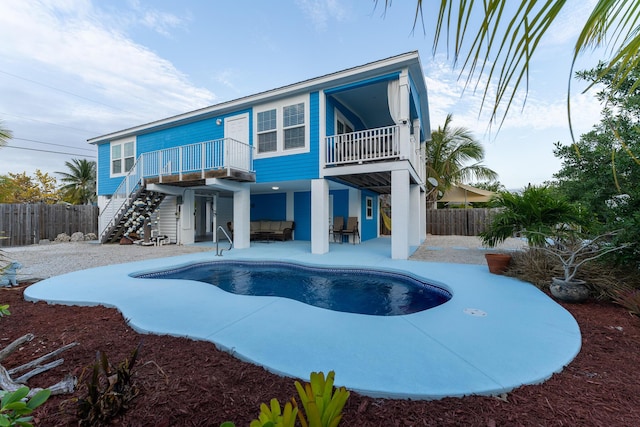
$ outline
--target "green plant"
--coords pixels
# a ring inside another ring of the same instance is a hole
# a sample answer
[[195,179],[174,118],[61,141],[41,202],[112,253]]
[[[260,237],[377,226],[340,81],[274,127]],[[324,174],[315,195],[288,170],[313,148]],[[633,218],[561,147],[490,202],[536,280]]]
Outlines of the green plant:
[[274,398],[270,402],[270,408],[264,402],[260,406],[261,411],[258,418],[254,420],[250,423],[250,427],[294,427],[296,419],[296,415],[298,414],[298,408],[294,408],[290,402],[286,403],[283,411],[278,400]]
[[492,207],[499,208],[498,212],[494,214],[488,228],[479,235],[484,245],[493,247],[502,242],[507,238],[519,234],[527,238],[530,246],[545,246],[546,238],[554,233],[557,227],[585,225],[585,222],[577,206],[557,197],[549,187],[528,185],[521,194],[508,192],[500,192],[491,202]]
[[0,317],[6,316],[11,314],[9,310],[8,311],[9,305],[4,304],[6,305],[0,305]]
[[[320,372],[312,372],[310,378],[310,384],[305,384],[304,388],[298,381],[294,382],[305,412],[298,411],[298,418],[303,427],[334,427],[338,425],[343,416],[342,411],[350,394],[343,386],[334,390],[333,384],[335,375],[335,371],[330,371],[325,379],[324,373]],[[297,409],[297,403],[294,397],[293,404]]]
[[93,365],[91,381],[86,384],[87,390],[87,396],[78,400],[78,415],[81,426],[91,426],[102,423],[108,423],[111,419],[125,411],[128,407],[129,402],[137,396],[139,390],[133,383],[133,368],[138,356],[140,345],[132,353],[130,359],[126,359],[114,368],[109,362],[105,353],[98,352],[97,362]]
[[22,387],[13,392],[4,392],[0,405],[0,426],[14,426],[31,427],[32,416],[30,416],[34,409],[43,404],[49,397],[51,393],[48,389],[39,390],[30,400],[25,400],[31,390],[27,387]]

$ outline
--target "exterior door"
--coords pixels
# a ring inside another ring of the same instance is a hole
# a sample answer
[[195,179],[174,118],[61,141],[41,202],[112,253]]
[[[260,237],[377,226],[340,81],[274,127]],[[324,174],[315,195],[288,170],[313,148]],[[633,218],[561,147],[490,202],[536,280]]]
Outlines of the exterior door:
[[[224,132],[225,138],[229,138],[248,145],[249,143],[249,129],[248,122],[249,118],[248,113],[230,117],[225,119]],[[250,150],[240,149],[235,142],[225,142],[230,144],[225,151],[225,166],[233,167],[244,170],[249,163],[249,158],[245,158],[250,155]]]

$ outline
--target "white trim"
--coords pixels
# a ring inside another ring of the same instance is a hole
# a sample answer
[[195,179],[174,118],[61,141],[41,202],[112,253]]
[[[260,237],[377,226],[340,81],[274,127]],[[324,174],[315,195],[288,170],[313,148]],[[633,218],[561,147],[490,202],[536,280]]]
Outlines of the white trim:
[[[278,101],[259,105],[253,108],[253,139],[255,150],[255,159],[259,159],[306,153],[310,152],[310,94],[306,94],[298,96],[286,98]],[[284,133],[285,129],[283,112],[285,107],[296,105],[297,104],[304,104],[305,147],[286,149],[284,147]],[[272,110],[276,110],[276,150],[262,153],[259,152],[258,133],[258,114]]]
[[[111,141],[109,145],[109,174],[111,178],[123,177],[127,174],[128,170],[125,170],[125,160],[129,157],[133,157],[134,164],[137,157],[136,153],[137,147],[137,137],[133,136],[134,137],[129,137]],[[114,146],[121,146],[121,156],[119,160],[122,160],[121,167],[121,172],[117,173],[113,173],[113,160],[112,155]],[[124,150],[124,145],[131,142],[133,143],[133,156],[129,156],[125,157]]]
[[342,121],[344,125],[348,125],[351,129],[351,132],[346,132],[346,129],[344,133],[350,133],[355,131],[355,127],[352,122],[345,117],[343,113],[341,113],[339,109],[335,107],[334,108],[334,135],[337,135],[338,129],[338,121]]
[[373,201],[373,197],[369,196],[365,196],[365,217],[368,221],[369,220],[373,219],[374,206]]

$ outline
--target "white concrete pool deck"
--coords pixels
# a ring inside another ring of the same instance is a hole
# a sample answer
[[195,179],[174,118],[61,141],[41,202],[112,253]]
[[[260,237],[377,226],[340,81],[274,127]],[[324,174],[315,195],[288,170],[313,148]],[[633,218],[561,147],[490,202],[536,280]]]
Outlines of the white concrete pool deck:
[[[214,251],[88,269],[50,278],[28,287],[24,293],[26,300],[79,305],[104,305],[118,308],[135,330],[145,333],[166,334],[210,341],[239,358],[258,364],[278,374],[304,379],[313,371],[336,371],[336,384],[369,396],[396,398],[428,399],[475,394],[499,395],[521,385],[542,382],[573,360],[581,348],[581,334],[577,323],[570,313],[532,285],[511,278],[490,274],[485,266],[396,260],[390,259],[390,240],[382,238],[355,245],[331,244],[329,254],[311,255],[309,242],[255,243],[249,249],[225,251],[223,257],[216,257]],[[204,283],[179,280],[146,280],[129,277],[132,273],[147,272],[196,262],[232,259],[290,261],[313,265],[366,267],[407,272],[445,287],[453,293],[452,299],[441,306],[411,315],[382,317],[330,311],[280,297],[259,297],[234,295]]]

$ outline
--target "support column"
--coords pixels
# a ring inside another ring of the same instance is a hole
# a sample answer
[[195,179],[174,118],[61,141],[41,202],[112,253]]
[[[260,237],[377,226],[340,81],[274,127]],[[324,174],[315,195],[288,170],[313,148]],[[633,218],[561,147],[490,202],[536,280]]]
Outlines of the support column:
[[244,186],[239,190],[233,192],[233,224],[234,234],[233,238],[234,242],[234,248],[240,249],[249,248],[250,246],[250,189],[248,185]]
[[399,126],[400,156],[401,159],[412,159],[411,150],[410,135],[412,123],[410,121],[410,89],[408,73],[405,70],[399,77],[399,100],[400,106],[399,117],[400,121]]
[[409,216],[410,214],[409,223],[409,246],[419,246],[421,242],[421,236],[420,227],[421,221],[420,198],[420,185],[410,184],[410,205]]
[[420,204],[419,209],[420,213],[419,217],[420,227],[420,241],[421,243],[426,240],[427,232],[427,219],[426,214],[427,216],[426,202],[427,204],[426,196],[427,192],[421,189],[420,194]]
[[410,179],[408,170],[394,170],[391,174],[391,202],[392,220],[391,255],[392,259],[408,259],[409,253],[409,235],[410,219],[409,212],[411,207],[410,198]]
[[329,188],[328,181],[324,179],[313,179],[311,182],[311,250],[312,254],[323,254],[329,252]]
[[182,203],[180,213],[180,244],[193,244],[195,241],[195,194],[194,190],[185,190],[182,196]]

